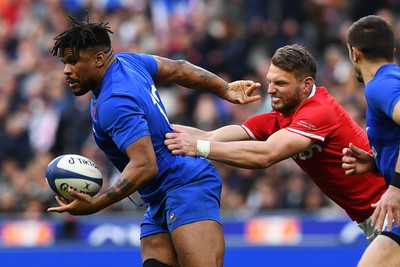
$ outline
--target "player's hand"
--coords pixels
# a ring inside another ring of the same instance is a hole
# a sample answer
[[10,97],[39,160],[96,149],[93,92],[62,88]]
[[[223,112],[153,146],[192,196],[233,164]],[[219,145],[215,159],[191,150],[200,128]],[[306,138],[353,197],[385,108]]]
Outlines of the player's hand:
[[80,193],[70,188],[69,187],[68,192],[75,200],[69,201],[56,195],[56,200],[60,206],[58,207],[52,207],[47,209],[47,211],[52,212],[58,212],[60,213],[67,212],[73,215],[86,215],[94,213],[98,211],[93,203],[93,198],[87,194],[81,193]]
[[259,95],[252,96],[253,92],[257,89],[261,87],[261,83],[256,83],[252,81],[248,80],[243,80],[239,81],[231,82],[225,92],[224,99],[225,99],[230,102],[236,104],[245,104],[253,102],[258,100],[262,97]]
[[174,133],[167,133],[165,136],[164,145],[166,145],[169,150],[170,150],[172,154],[177,155],[182,155],[197,156],[196,147],[197,149],[197,139],[185,132],[181,132],[180,128],[178,128],[174,127]]
[[344,156],[342,158],[342,168],[345,169],[345,175],[352,175],[361,174],[373,171],[375,165],[373,156],[366,151],[357,147],[351,143],[350,143],[348,148],[344,148],[342,152]]
[[396,227],[399,227],[400,197],[400,189],[393,186],[389,186],[388,190],[383,194],[381,198],[378,202],[371,205],[375,209],[372,216],[371,225],[373,227],[377,226],[378,231],[382,231],[384,225],[385,217],[387,220],[387,231],[391,232],[392,228],[392,221],[394,220],[396,224]]

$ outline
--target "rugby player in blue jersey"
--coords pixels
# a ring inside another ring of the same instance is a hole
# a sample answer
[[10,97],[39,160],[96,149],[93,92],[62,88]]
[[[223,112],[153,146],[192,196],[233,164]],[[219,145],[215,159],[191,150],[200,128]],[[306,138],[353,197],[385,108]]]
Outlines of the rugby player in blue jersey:
[[[365,95],[367,103],[366,120],[366,132],[373,152],[373,156],[352,144],[343,150],[343,167],[348,175],[364,173],[370,171],[380,171],[384,177],[389,188],[378,202],[372,205],[375,209],[372,219],[371,225],[376,226],[379,231],[383,230],[379,236],[370,244],[359,262],[359,266],[400,266],[400,228],[399,222],[400,200],[400,162],[399,158],[400,140],[400,70],[394,60],[395,44],[394,32],[392,26],[379,16],[369,15],[358,20],[349,28],[347,42],[350,59],[353,63],[357,79],[365,84]],[[386,219],[387,225],[383,225]]]
[[144,54],[126,53],[113,53],[109,34],[112,33],[107,23],[82,22],[70,16],[72,23],[63,33],[56,36],[52,54],[59,57],[65,65],[64,72],[67,81],[74,95],[79,96],[92,91],[91,111],[94,138],[98,146],[121,173],[116,182],[95,198],[70,190],[69,193],[75,198],[71,203],[56,196],[59,207],[48,208],[49,212],[67,212],[74,215],[83,215],[95,213],[129,196],[137,190],[143,200],[149,205],[141,227],[141,253],[144,267],[164,267],[171,266],[210,267],[222,266],[225,247],[220,218],[221,177],[207,159],[172,155],[164,144],[164,135],[172,130],[167,114],[157,91],[156,85],[174,82],[182,86],[210,92],[233,103],[248,103],[258,100],[261,96],[251,94],[262,85],[249,81],[237,81],[229,83],[208,71],[183,60],[171,60],[166,58]]

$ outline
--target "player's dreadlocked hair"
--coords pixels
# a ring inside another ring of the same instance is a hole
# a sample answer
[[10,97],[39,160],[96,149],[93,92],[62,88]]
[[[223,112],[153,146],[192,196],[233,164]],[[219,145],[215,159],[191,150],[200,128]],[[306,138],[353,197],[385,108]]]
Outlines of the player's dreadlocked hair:
[[66,48],[72,48],[72,54],[75,58],[79,56],[79,50],[84,50],[88,48],[97,48],[100,50],[109,51],[111,48],[111,42],[110,38],[109,33],[113,33],[110,29],[107,22],[100,21],[99,23],[93,23],[89,22],[89,14],[87,13],[87,22],[82,22],[75,18],[69,15],[69,17],[72,23],[66,30],[54,38],[55,42],[54,46],[51,52],[53,56],[57,56],[61,57],[63,55]]

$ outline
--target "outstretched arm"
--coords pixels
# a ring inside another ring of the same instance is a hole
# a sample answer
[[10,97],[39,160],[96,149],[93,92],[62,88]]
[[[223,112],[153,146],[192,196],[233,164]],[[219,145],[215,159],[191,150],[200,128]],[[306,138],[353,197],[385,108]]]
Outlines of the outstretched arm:
[[185,60],[173,60],[158,56],[154,56],[158,65],[158,73],[156,79],[155,79],[157,83],[166,83],[173,82],[188,88],[210,92],[232,103],[239,104],[247,104],[258,100],[262,97],[259,95],[252,96],[253,92],[257,89],[261,87],[261,83],[256,83],[252,81],[246,80],[237,81],[229,83],[220,77],[207,70],[192,64]]
[[[260,169],[269,167],[274,164],[297,154],[309,147],[313,142],[313,140],[295,133],[282,129],[270,136],[267,141],[239,141],[225,142],[198,140],[189,134],[185,133],[167,133],[164,143],[173,154],[183,154],[193,156],[205,156],[210,159],[218,161],[233,166],[250,169]],[[208,151],[206,151],[208,145]],[[244,133],[246,132],[242,129]]]
[[204,131],[197,128],[177,124],[173,124],[173,130],[178,133],[187,133],[195,139],[214,141],[220,141],[225,142],[232,141],[247,140],[251,139],[250,137],[244,130],[241,126],[237,125],[227,125],[212,131]]

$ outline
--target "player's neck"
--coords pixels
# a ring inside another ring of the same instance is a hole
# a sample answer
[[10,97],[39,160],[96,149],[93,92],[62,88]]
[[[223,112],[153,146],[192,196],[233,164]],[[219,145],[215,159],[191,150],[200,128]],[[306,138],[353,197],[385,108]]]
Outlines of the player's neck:
[[376,73],[380,67],[381,68],[383,65],[392,64],[395,62],[382,61],[378,61],[376,62],[364,62],[366,63],[362,65],[364,66],[360,66],[361,71],[363,76],[364,82],[365,85],[375,77]]

